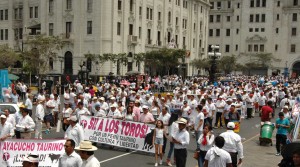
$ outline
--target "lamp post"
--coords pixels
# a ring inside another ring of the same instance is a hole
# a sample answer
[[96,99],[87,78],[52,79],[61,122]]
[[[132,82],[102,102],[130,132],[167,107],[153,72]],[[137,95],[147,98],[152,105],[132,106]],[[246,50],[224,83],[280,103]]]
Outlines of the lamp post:
[[209,81],[211,84],[215,84],[214,83],[216,80],[216,75],[215,77],[217,69],[217,64],[216,60],[221,56],[221,52],[220,54],[217,50],[219,50],[219,46],[217,45],[213,45],[211,46],[212,52],[209,52],[208,55],[211,59],[211,64],[209,76]]
[[79,73],[81,82],[84,82],[84,74],[83,67],[85,67],[85,61],[84,60],[80,60],[78,64],[80,67],[80,72]]
[[59,60],[61,64],[61,71],[60,69],[61,74],[59,78],[60,89],[59,90],[60,96],[62,93],[62,80],[63,72],[63,68],[62,64],[64,60],[64,57],[62,56],[58,56]]

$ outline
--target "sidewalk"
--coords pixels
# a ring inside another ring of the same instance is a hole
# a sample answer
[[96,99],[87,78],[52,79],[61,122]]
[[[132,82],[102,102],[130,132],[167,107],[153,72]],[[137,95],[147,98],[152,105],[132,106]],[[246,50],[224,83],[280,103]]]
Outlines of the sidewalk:
[[275,138],[273,133],[273,146],[270,146],[270,144],[260,146],[259,143],[259,135],[258,135],[254,138],[244,142],[243,144],[244,150],[244,155],[245,157],[243,162],[242,167],[268,167],[268,166],[272,167],[276,167],[281,160],[282,158],[282,156],[275,156],[276,152],[275,144],[276,144]]

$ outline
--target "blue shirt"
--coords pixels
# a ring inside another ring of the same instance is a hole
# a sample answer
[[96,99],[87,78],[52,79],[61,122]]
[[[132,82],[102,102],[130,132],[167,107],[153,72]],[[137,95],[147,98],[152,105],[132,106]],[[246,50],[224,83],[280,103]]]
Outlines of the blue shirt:
[[[277,118],[276,121],[276,125],[282,124],[280,125],[285,125],[289,126],[290,125],[289,120],[285,118],[282,120],[279,118]],[[279,126],[277,132],[277,134],[287,135],[288,131],[288,128],[285,128],[281,126]]]

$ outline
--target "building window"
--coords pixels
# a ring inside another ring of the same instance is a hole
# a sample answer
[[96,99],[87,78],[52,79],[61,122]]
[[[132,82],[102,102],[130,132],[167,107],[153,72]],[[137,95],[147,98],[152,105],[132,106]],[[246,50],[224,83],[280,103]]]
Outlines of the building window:
[[129,24],[129,35],[133,35],[133,24]]
[[195,48],[195,39],[193,39],[193,48]]
[[87,21],[87,34],[92,34],[92,21]]
[[71,31],[72,33],[72,22],[66,22],[66,37],[69,38],[70,36]]
[[253,28],[249,28],[249,32],[253,32]]
[[266,0],[262,0],[262,7],[266,7]]
[[276,43],[275,47],[275,51],[278,51],[278,45]]
[[261,17],[261,22],[265,22],[265,14],[262,14]]
[[221,1],[218,1],[217,4],[217,8],[220,9],[221,9]]
[[297,13],[293,13],[292,17],[292,21],[297,21]]
[[279,32],[279,28],[276,28],[275,30],[277,35]]
[[133,9],[134,5],[133,0],[130,0],[130,12],[133,12]]
[[230,36],[230,29],[226,29],[226,36]]
[[178,26],[178,19],[179,21],[178,17],[176,17],[175,22],[176,26]]
[[256,7],[260,7],[260,0],[256,0]]
[[280,20],[280,15],[278,14],[277,13],[276,20]]
[[219,37],[220,37],[220,29],[216,29],[216,36]]
[[297,28],[292,28],[292,33],[291,34],[292,36],[296,36],[297,34]]
[[231,1],[227,1],[228,8],[230,9],[231,7]]
[[4,19],[3,10],[0,10],[0,20],[3,20]]
[[209,22],[213,23],[214,21],[214,15],[210,15],[209,18]]
[[5,20],[8,20],[8,9],[5,9]]
[[259,28],[255,28],[255,32],[259,32]]
[[265,28],[261,28],[261,32],[265,32]]
[[212,37],[213,35],[213,29],[209,29],[209,36]]
[[231,16],[227,16],[226,19],[227,17],[227,22],[231,22],[230,21]]
[[152,43],[151,38],[151,29],[148,29],[147,32],[147,44],[151,44]]
[[239,34],[239,29],[236,29],[236,34]]
[[142,6],[140,6],[139,9],[139,16],[143,15],[142,14]]
[[4,31],[5,30],[1,29],[0,34],[0,39],[3,40],[4,40]]
[[221,20],[221,15],[216,15],[216,22],[220,22]]
[[87,11],[91,12],[93,9],[93,0],[87,0]]
[[230,45],[225,45],[225,51],[226,53],[230,52]]
[[118,9],[119,11],[122,10],[122,0],[118,0]]
[[158,20],[161,21],[161,12],[158,12]]
[[54,69],[54,65],[53,58],[51,56],[49,59],[49,70],[53,70]]
[[254,0],[250,0],[250,7],[254,7]]
[[14,19],[18,19],[18,8],[17,8],[15,9],[14,10]]
[[54,24],[53,23],[49,23],[49,36],[53,36],[54,34]]
[[8,40],[8,29],[5,29],[5,40]]
[[117,35],[121,35],[121,23],[119,21],[117,24]]
[[297,6],[298,4],[298,0],[294,0],[293,3],[294,6]]
[[237,17],[237,21],[241,20],[239,18],[239,14]]
[[19,8],[19,19],[22,19],[23,17],[23,8]]
[[262,43],[260,46],[260,52],[264,52],[264,45]]
[[196,23],[194,23],[194,31],[196,31]]
[[153,10],[153,9],[148,7],[146,13],[147,11],[146,15],[146,19],[151,20],[152,20],[152,16],[153,12],[152,14]]
[[214,2],[210,2],[211,6],[210,9],[214,9]]
[[39,10],[38,12],[38,6],[36,6],[35,9],[35,18],[38,18],[38,14]]
[[168,15],[168,23],[171,23],[171,12],[169,10]]
[[258,45],[254,45],[254,52],[258,52]]
[[54,7],[54,0],[49,0],[49,13],[53,13]]
[[162,45],[161,38],[161,32],[159,30],[157,33],[157,38],[158,46],[161,46]]
[[19,31],[19,39],[23,39],[23,28],[20,28]]
[[186,37],[183,37],[183,47],[185,50],[186,46]]
[[66,9],[68,10],[72,10],[72,0],[67,0],[66,3],[67,3],[66,6],[67,4]]
[[249,21],[251,23],[252,23],[254,18],[253,14],[250,14]]
[[280,1],[277,1],[277,7],[280,7]]
[[236,45],[235,50],[236,51],[238,51],[238,45]]
[[256,14],[255,17],[255,21],[258,22],[259,22],[260,18],[259,14]]
[[296,51],[296,45],[295,44],[291,44],[291,48],[290,52],[293,53],[297,52]]
[[33,18],[33,7],[30,7],[29,18]]
[[240,8],[240,3],[237,3],[237,8]]
[[142,29],[143,28],[139,27],[139,39],[141,39]]

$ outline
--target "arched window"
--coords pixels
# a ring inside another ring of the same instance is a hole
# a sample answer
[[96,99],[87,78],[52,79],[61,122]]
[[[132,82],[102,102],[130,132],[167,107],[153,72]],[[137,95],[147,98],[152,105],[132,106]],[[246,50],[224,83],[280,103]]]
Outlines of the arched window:
[[53,58],[51,56],[49,59],[49,70],[53,70],[54,69]]
[[64,71],[64,73],[67,74],[73,74],[73,56],[71,52],[69,51],[68,50],[65,54],[64,59],[64,68],[65,66]]
[[168,23],[171,23],[171,12],[169,12],[168,15]]

